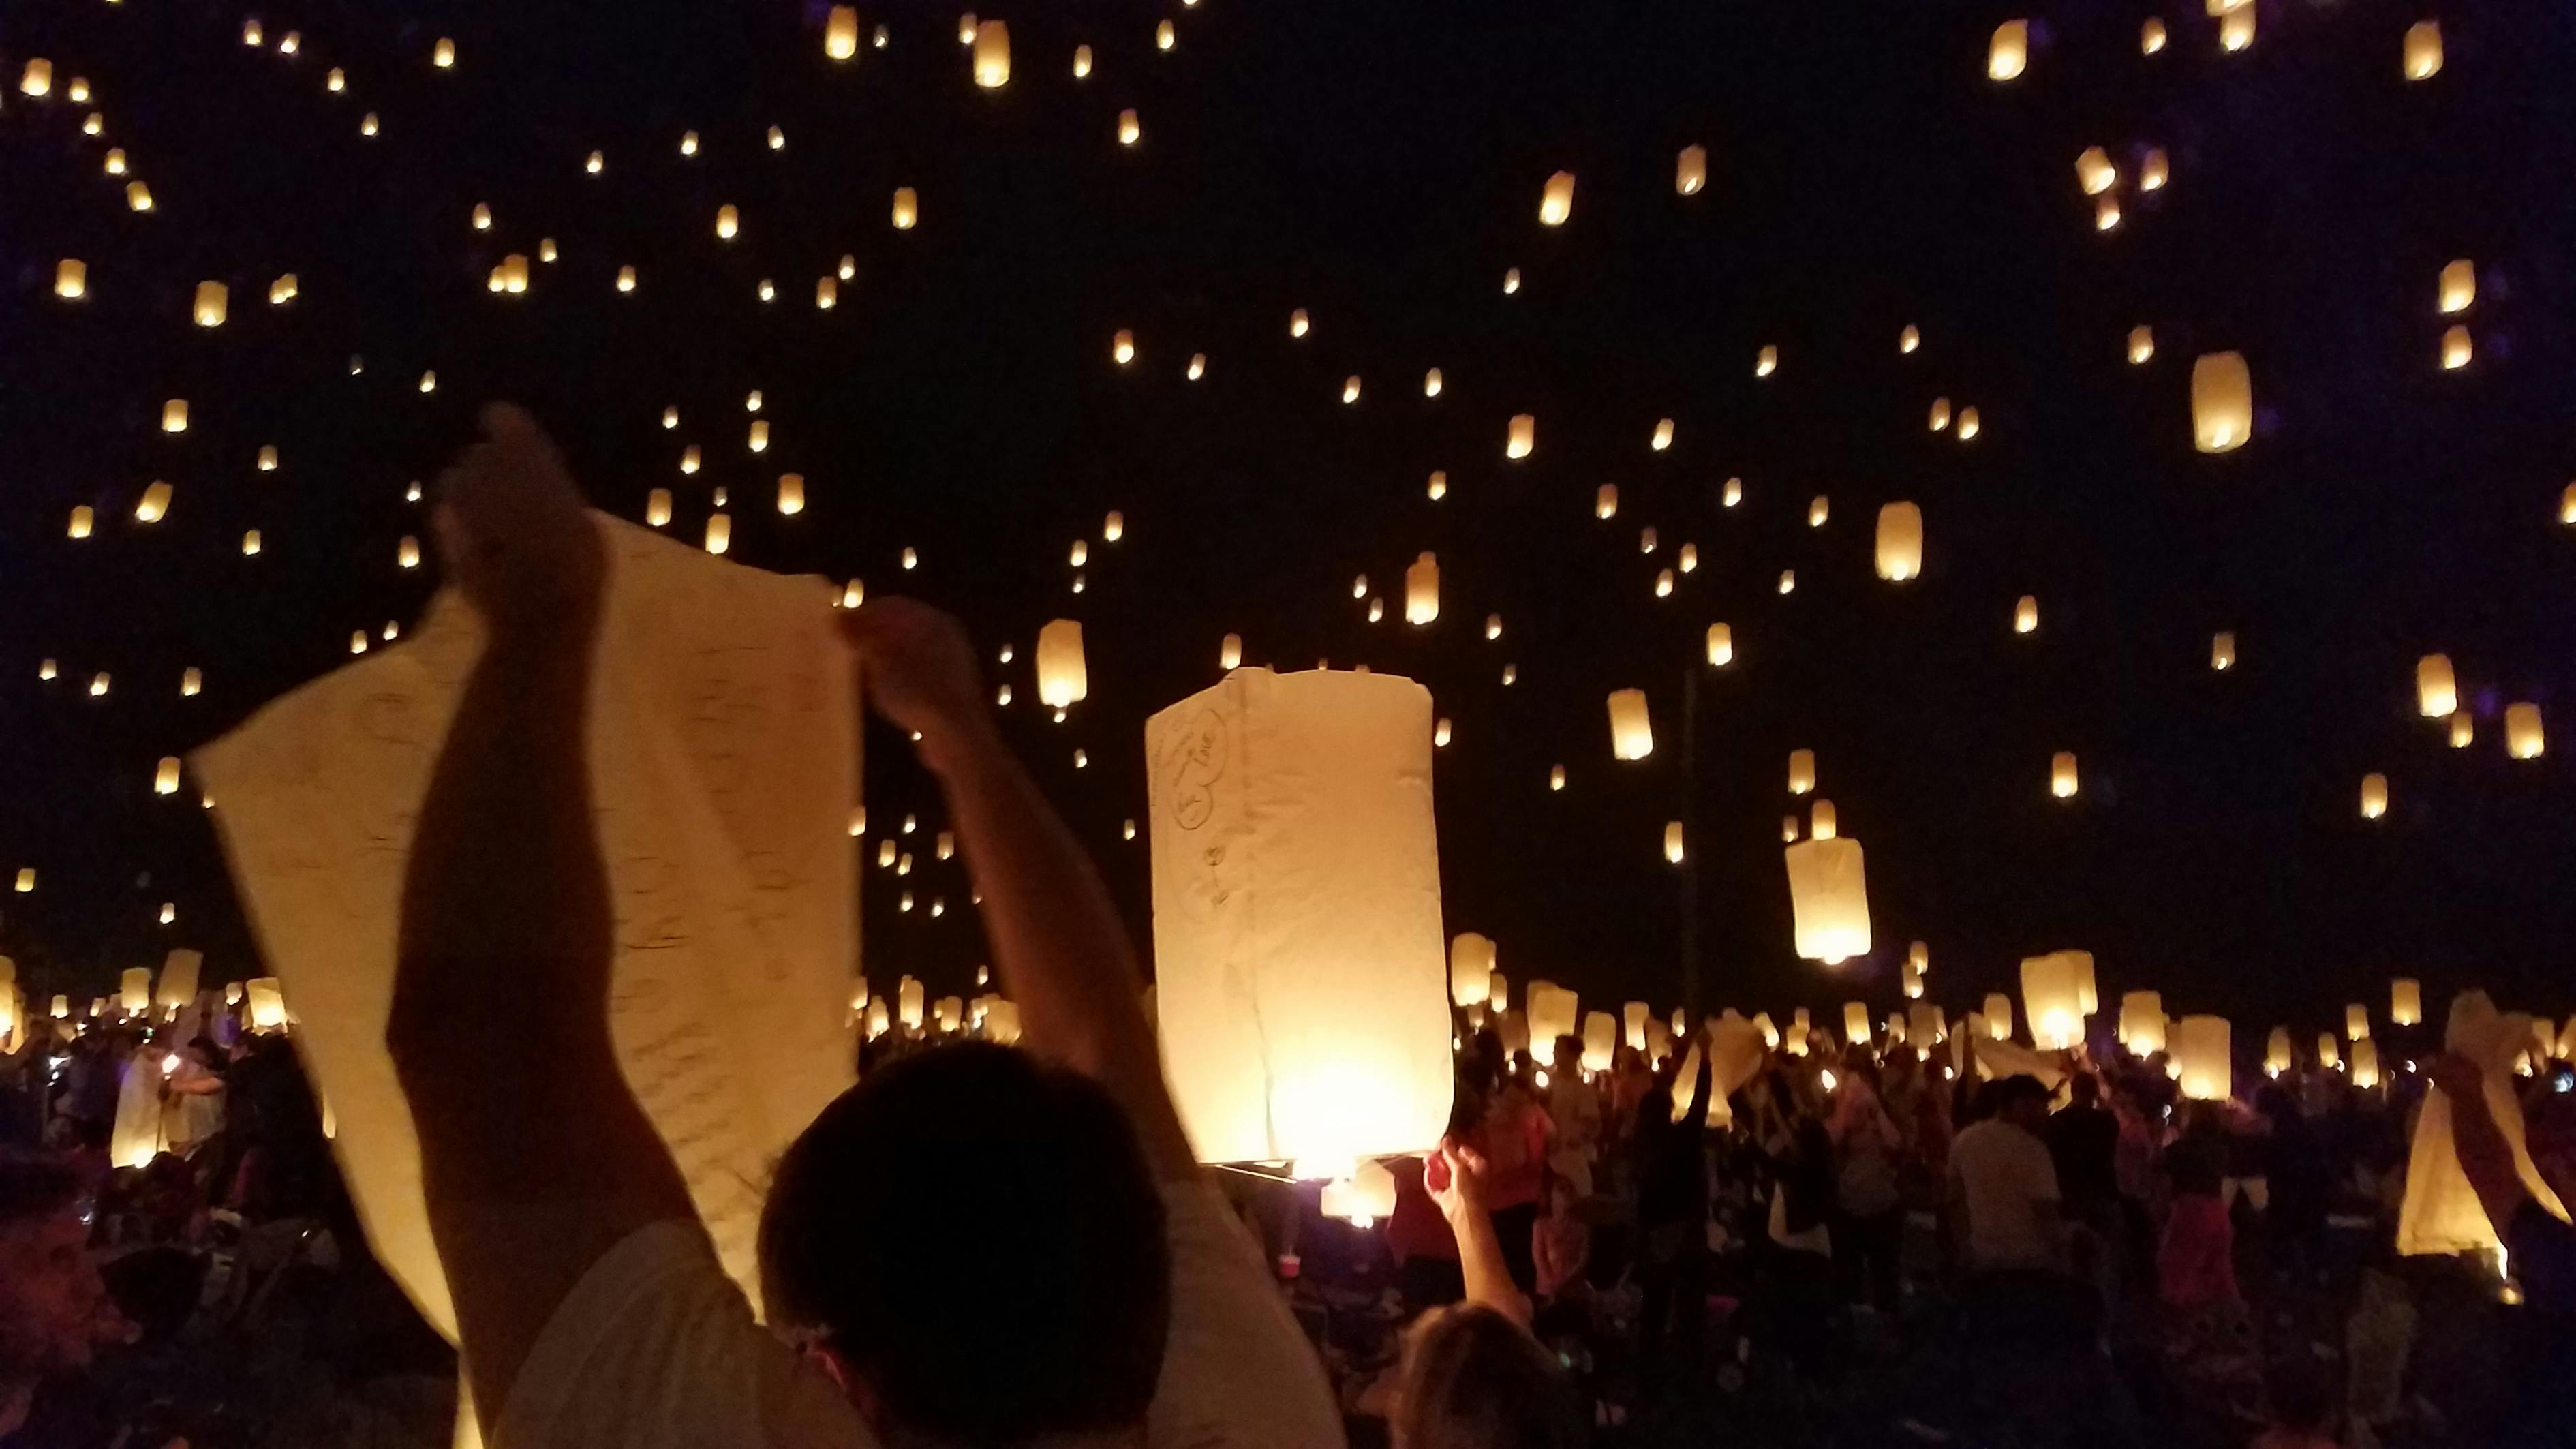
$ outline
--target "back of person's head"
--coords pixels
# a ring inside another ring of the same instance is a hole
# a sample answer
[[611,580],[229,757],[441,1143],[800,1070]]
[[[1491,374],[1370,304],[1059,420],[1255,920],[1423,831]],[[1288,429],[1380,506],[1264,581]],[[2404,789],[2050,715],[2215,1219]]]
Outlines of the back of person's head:
[[1162,1363],[1171,1299],[1163,1207],[1132,1124],[1097,1082],[1008,1047],[968,1042],[897,1060],[831,1103],[782,1156],[762,1214],[758,1252],[770,1319],[816,1337],[872,1395],[884,1437],[955,1446],[1012,1446],[1037,1436],[1141,1425]]
[[2100,1092],[2098,1081],[2089,1073],[2078,1073],[2071,1078],[2070,1085],[2071,1106],[2090,1107],[2098,1103]]
[[1587,1441],[1587,1425],[1571,1385],[1554,1356],[1525,1330],[1492,1308],[1460,1304],[1428,1315],[1411,1330],[1391,1436],[1395,1449],[1577,1449]]
[[2035,1076],[2025,1073],[2016,1073],[1994,1082],[1993,1109],[1995,1115],[2027,1125],[2036,1117],[2045,1114],[2051,1095],[2048,1088]]

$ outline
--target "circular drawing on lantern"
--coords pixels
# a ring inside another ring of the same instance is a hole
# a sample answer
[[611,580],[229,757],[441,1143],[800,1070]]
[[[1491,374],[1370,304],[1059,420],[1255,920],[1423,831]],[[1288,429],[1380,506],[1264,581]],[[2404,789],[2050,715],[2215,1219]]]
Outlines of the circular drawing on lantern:
[[1195,830],[1205,825],[1215,812],[1214,784],[1224,776],[1229,753],[1226,722],[1215,710],[1204,711],[1177,745],[1167,766],[1167,785],[1171,800],[1170,818],[1183,830]]

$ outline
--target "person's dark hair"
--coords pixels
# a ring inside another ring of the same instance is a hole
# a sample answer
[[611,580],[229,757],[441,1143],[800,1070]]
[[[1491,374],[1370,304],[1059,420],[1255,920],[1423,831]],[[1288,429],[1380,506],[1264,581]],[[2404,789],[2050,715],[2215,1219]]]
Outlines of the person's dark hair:
[[72,1206],[78,1198],[79,1178],[68,1165],[50,1156],[15,1150],[0,1152],[0,1231],[12,1230],[48,1219]]
[[2091,1074],[2079,1072],[2070,1081],[2071,1103],[2081,1106],[2095,1105],[2099,1098],[2099,1085]]
[[1555,1358],[1524,1329],[1489,1307],[1462,1305],[1439,1311],[1416,1326],[1407,1352],[1393,1442],[1409,1449],[1580,1449],[1587,1439],[1587,1426],[1573,1389]]
[[2032,1102],[2045,1105],[2051,1097],[2050,1090],[2035,1076],[2025,1073],[2017,1073],[1993,1082],[1992,1111],[1998,1115],[2024,1102]]
[[1170,1268],[1162,1204],[1131,1122],[1097,1082],[1008,1047],[965,1042],[898,1060],[832,1102],[782,1156],[762,1214],[758,1249],[767,1311],[774,1322],[818,1333],[872,1388],[901,1427],[935,1442],[965,1446],[1013,1445],[1037,1435],[1141,1424],[1162,1365],[1170,1308]]

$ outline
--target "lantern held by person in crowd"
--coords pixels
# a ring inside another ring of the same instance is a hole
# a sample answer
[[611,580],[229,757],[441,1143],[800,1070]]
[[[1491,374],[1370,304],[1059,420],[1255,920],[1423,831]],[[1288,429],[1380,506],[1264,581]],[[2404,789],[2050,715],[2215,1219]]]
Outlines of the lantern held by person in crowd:
[[1479,933],[1466,932],[1452,938],[1450,949],[1451,1000],[1460,1007],[1479,1006],[1487,1002],[1497,955],[1494,942]]
[[2226,1018],[2210,1015],[2186,1015],[2172,1024],[2171,1056],[2178,1069],[2182,1095],[2193,1100],[2226,1100],[2233,1094],[2231,1027]]

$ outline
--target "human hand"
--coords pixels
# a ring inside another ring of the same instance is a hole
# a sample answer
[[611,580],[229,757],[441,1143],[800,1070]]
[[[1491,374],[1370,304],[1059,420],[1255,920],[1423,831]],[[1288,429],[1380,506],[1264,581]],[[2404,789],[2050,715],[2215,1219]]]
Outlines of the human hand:
[[596,621],[606,570],[605,548],[558,450],[533,417],[517,405],[495,402],[481,411],[482,438],[469,446],[439,475],[434,525],[442,557],[460,587],[498,637],[519,637],[569,631],[583,634]]
[[1488,1162],[1476,1149],[1446,1138],[1425,1162],[1425,1188],[1452,1222],[1470,1213],[1480,1215],[1486,1213]]
[[912,599],[893,597],[875,600],[843,616],[842,634],[859,656],[867,697],[874,708],[894,725],[919,736],[935,768],[941,751],[960,740],[971,739],[990,729],[980,669],[962,626],[952,616]]
[[2456,1052],[2445,1052],[2428,1061],[2424,1067],[2425,1074],[2432,1084],[2454,1099],[2480,1100],[2484,1089],[2484,1074],[2472,1060]]

